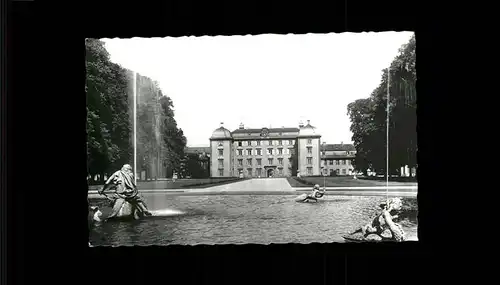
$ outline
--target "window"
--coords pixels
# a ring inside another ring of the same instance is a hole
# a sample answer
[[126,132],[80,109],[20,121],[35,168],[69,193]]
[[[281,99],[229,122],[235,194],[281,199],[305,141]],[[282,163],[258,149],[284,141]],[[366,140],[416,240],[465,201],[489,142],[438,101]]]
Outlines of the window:
[[307,142],[307,144],[312,144],[312,139],[308,139]]
[[218,162],[218,164],[219,168],[223,168],[223,159],[219,159]]
[[346,160],[342,160],[342,164],[345,165],[346,165]]
[[260,155],[258,156],[262,155],[261,150],[262,149],[257,149],[257,155]]
[[244,150],[239,149],[238,151],[238,155],[241,156],[243,151]]
[[346,173],[346,169],[342,169],[342,174],[345,175]]
[[262,164],[262,159],[258,158],[260,159],[256,159],[258,167],[259,166],[263,165]]
[[223,156],[223,149],[220,149],[218,150],[219,156]]
[[259,169],[256,169],[258,177],[259,175],[260,177],[262,173],[262,169],[258,168]]
[[336,165],[340,165],[340,161],[339,160],[335,160],[336,164],[335,162]]
[[223,169],[219,169],[219,176],[224,176],[224,170]]
[[279,165],[283,165],[283,158],[278,158],[278,161]]
[[252,150],[251,149],[247,149],[247,155],[251,156],[252,154]]
[[307,152],[308,154],[312,154],[312,147],[307,147]]
[[312,169],[313,171],[312,167],[308,167],[307,169],[307,173],[308,175],[312,175],[313,173]]
[[283,169],[280,168],[278,171],[279,175],[283,175]]
[[336,174],[339,175],[340,171],[339,173],[339,169],[336,169]]
[[278,154],[281,155],[283,154],[283,149],[281,148],[278,149]]
[[256,144],[258,146],[262,145],[261,144],[261,141],[257,141]]
[[294,145],[294,144],[293,140],[289,140],[289,145]]
[[252,176],[252,168],[248,168],[247,170],[248,176]]
[[313,158],[309,157],[307,159],[307,164],[310,164],[308,165],[312,164],[312,159]]
[[280,139],[278,142],[278,145],[283,145],[283,143]]
[[288,156],[290,153],[290,149],[286,149],[285,152]]
[[347,165],[351,165],[351,161],[349,160],[347,160]]
[[243,165],[243,159],[238,159],[238,165],[241,166]]
[[241,147],[242,146],[242,142],[240,142],[242,141],[238,142],[238,146]]
[[334,170],[332,169],[330,169],[330,176],[333,176],[334,174]]
[[250,158],[251,159],[247,159],[247,165],[250,166],[252,165],[252,159]]
[[270,148],[268,150],[268,155],[272,155],[273,154],[273,150],[274,149]]
[[269,158],[268,160],[268,164],[271,165],[273,164],[273,158]]
[[333,160],[328,160],[329,164],[329,165],[333,165]]

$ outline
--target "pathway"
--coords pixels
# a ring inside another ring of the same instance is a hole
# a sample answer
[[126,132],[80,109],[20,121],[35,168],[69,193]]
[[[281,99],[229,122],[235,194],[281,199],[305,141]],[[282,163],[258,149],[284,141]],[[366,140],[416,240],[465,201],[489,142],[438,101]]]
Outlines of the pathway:
[[291,187],[286,178],[261,178],[259,179],[251,179],[233,183],[226,184],[224,185],[214,186],[202,189],[196,189],[198,190],[211,192],[228,191],[243,191],[241,192],[253,191],[258,192],[263,191],[275,191],[279,192],[286,191],[293,191],[292,187]]

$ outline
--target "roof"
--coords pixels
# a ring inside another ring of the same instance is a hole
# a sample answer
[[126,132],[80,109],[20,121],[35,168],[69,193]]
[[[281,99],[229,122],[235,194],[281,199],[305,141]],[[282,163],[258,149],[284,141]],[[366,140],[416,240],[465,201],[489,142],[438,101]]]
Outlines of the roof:
[[299,136],[303,137],[304,136],[318,136],[320,135],[316,133],[316,128],[309,123],[309,120],[307,125],[300,128]]
[[231,138],[231,134],[230,131],[225,128],[221,126],[212,133],[212,135],[211,139],[212,139]]
[[210,153],[211,149],[210,147],[186,147],[185,150],[186,153],[201,153],[205,152],[206,153]]
[[321,151],[356,151],[356,150],[353,144],[325,144],[325,147],[321,146]]
[[[266,129],[270,132],[268,133],[278,133],[295,132],[299,132],[299,128],[291,128],[288,127],[284,128],[268,128]],[[260,134],[264,128],[260,128],[258,129],[253,128],[251,129],[237,129],[232,132],[233,134],[248,133],[256,133]]]

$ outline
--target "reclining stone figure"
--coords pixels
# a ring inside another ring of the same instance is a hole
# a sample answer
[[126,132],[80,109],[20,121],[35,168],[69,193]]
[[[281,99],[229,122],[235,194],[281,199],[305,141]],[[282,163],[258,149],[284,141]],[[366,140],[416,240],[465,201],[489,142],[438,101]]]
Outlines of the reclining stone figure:
[[[152,215],[140,195],[136,186],[133,173],[132,168],[129,164],[125,164],[121,170],[115,172],[106,182],[103,188],[99,190],[99,194],[104,195],[104,191],[111,189],[113,190],[110,197],[106,195],[113,203],[113,208],[111,214],[105,219],[107,220],[122,215],[123,212],[127,212],[127,214],[131,214],[135,218],[139,218],[136,214],[148,216]],[[131,208],[130,207],[126,204],[130,204]]]
[[399,242],[405,241],[406,239],[402,226],[392,221],[399,217],[396,215],[391,215],[391,212],[400,211],[402,207],[402,203],[401,199],[397,198],[391,198],[384,203],[379,206],[383,209],[381,214],[377,215],[370,224],[362,226],[349,234],[351,236],[360,233],[362,234],[362,239],[369,241],[378,241],[389,240]]

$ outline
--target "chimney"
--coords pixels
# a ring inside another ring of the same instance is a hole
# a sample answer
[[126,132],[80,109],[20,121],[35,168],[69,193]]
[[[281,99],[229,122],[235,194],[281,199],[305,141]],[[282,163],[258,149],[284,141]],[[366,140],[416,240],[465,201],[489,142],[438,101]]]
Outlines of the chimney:
[[221,122],[220,125],[220,127],[223,127],[223,124],[225,123]]
[[341,145],[343,145],[343,141],[341,141]]
[[307,120],[308,125],[310,125],[310,120]]
[[303,120],[299,121],[299,126],[301,129],[304,125],[302,121]]
[[245,124],[241,123],[240,122],[239,129],[244,129],[244,125]]

